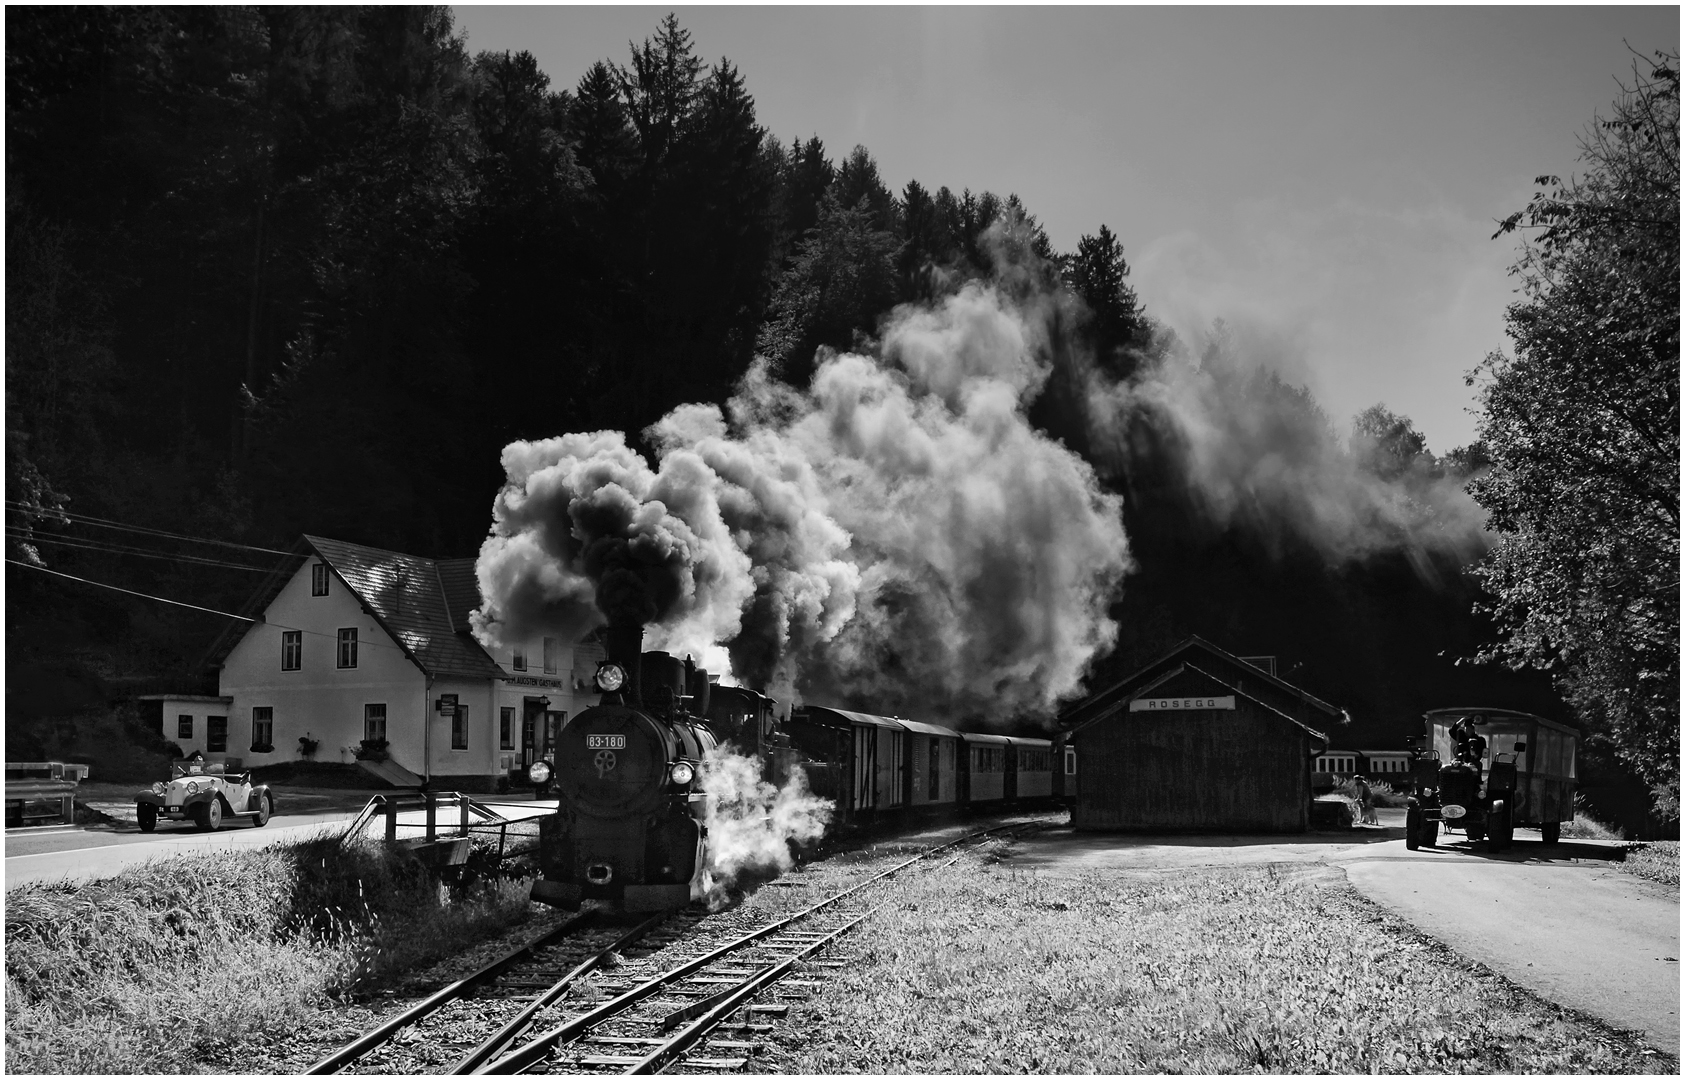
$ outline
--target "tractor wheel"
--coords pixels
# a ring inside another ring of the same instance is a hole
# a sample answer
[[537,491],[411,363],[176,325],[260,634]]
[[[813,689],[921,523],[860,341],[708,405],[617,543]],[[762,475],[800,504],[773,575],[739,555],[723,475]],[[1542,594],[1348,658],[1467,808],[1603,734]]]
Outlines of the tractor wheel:
[[157,807],[148,803],[138,803],[137,808],[137,817],[140,830],[144,833],[151,833],[155,831],[157,823]]
[[254,827],[262,827],[267,824],[273,812],[273,803],[272,796],[266,792],[253,794],[251,801],[251,809],[257,811],[253,821]]
[[1554,845],[1558,843],[1560,838],[1560,822],[1552,821],[1541,824],[1541,831],[1543,842],[1548,845]]
[[1424,817],[1419,826],[1419,841],[1422,846],[1431,847],[1436,846],[1439,832],[1439,822]]
[[1509,808],[1503,800],[1494,801],[1488,814],[1489,831],[1487,841],[1487,852],[1492,853],[1500,852],[1508,847],[1513,834]]
[[1405,842],[1407,850],[1416,850],[1420,847],[1419,832],[1421,821],[1421,812],[1413,800],[1408,805],[1407,809]]

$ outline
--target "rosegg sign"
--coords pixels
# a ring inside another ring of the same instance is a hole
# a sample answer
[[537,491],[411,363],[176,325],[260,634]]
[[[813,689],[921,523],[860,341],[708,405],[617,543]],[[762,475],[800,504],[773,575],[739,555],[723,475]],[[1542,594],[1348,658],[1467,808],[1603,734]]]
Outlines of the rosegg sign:
[[1218,697],[1213,696],[1160,698],[1138,698],[1130,702],[1129,711],[1204,710],[1236,710],[1236,698],[1231,695]]

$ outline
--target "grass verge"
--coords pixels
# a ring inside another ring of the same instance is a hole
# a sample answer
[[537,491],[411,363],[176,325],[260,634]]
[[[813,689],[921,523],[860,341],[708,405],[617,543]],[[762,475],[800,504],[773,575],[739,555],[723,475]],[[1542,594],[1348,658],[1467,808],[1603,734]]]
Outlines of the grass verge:
[[1680,841],[1658,841],[1645,843],[1627,852],[1624,861],[1614,864],[1619,870],[1675,887],[1680,886]]
[[438,886],[412,858],[388,858],[374,845],[341,846],[330,840],[160,860],[96,882],[31,883],[8,891],[6,907],[6,1065],[14,1073],[111,1074],[239,1071],[236,1047],[280,1039],[305,1024],[324,999],[356,994],[418,964],[459,951],[527,916],[525,886],[512,882],[485,883],[446,903]]
[[1675,1071],[1675,1062],[1525,992],[1420,935],[1365,900],[1326,868],[1235,867],[1153,874],[1044,878],[973,863],[893,885],[888,903],[843,950],[858,956],[791,1023],[793,1045],[778,1057],[781,1071],[796,1073],[1335,1073],[1615,1073]]

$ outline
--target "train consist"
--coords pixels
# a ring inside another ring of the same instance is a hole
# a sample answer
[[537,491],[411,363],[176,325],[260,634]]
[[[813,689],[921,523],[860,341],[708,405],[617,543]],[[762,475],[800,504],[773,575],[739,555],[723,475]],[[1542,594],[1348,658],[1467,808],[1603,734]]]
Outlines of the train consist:
[[532,763],[528,779],[555,790],[559,809],[540,821],[540,879],[533,884],[532,899],[572,910],[587,900],[625,911],[658,911],[682,906],[703,893],[707,869],[707,805],[699,772],[704,756],[723,743],[758,761],[768,782],[780,787],[800,768],[814,794],[833,802],[833,827],[866,824],[914,814],[1026,805],[1052,800],[1054,747],[1048,740],[966,732],[897,718],[812,706],[795,709],[786,724],[777,723],[775,700],[753,690],[718,685],[706,671],[663,652],[643,652],[641,627],[610,627],[607,659],[596,672],[600,703],[568,718],[546,758]]

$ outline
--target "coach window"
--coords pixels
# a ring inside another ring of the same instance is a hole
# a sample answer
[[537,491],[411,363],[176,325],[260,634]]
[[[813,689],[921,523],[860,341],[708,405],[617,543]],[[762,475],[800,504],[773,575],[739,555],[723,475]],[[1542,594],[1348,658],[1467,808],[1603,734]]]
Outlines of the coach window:
[[465,752],[468,748],[468,723],[469,707],[458,704],[454,710],[452,725],[452,750]]
[[193,717],[188,714],[178,714],[178,739],[193,739]]
[[312,596],[327,596],[329,591],[329,583],[328,566],[323,563],[317,563],[312,566]]
[[358,667],[358,629],[354,628],[339,628],[338,633],[338,659],[337,666],[342,669],[349,669]]

